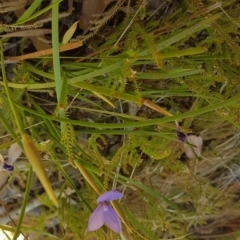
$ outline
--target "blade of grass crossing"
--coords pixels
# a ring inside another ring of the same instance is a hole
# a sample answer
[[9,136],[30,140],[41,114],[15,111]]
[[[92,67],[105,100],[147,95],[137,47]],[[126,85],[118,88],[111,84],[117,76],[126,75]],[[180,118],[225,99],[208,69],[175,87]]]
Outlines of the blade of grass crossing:
[[173,116],[160,118],[151,120],[141,121],[142,122],[133,121],[125,123],[93,123],[76,120],[65,119],[51,116],[52,115],[43,114],[28,108],[19,104],[20,103],[15,103],[17,106],[28,112],[41,117],[46,118],[53,121],[57,121],[61,122],[62,121],[73,125],[93,128],[104,129],[113,129],[131,127],[140,127],[147,126],[156,125],[164,123],[172,122],[177,120],[181,120],[187,118],[196,116],[212,111],[216,110],[216,109],[228,106],[240,101],[240,94],[238,94],[233,97],[218,103],[201,108],[197,110],[191,111],[176,115]]
[[53,0],[52,3],[53,4],[51,4],[45,8],[36,12],[36,13],[32,15],[27,18],[23,19],[22,21],[18,21],[16,24],[16,25],[20,25],[33,19],[36,18],[41,15],[48,11],[56,6],[58,6],[59,3],[63,1],[64,0]]
[[35,10],[39,7],[42,2],[42,0],[36,0],[32,2],[32,3],[22,15],[19,19],[18,17],[17,23],[20,22],[28,21],[26,20],[31,17]]
[[[54,74],[56,91],[59,109],[59,115],[62,119],[66,116],[64,107],[60,107],[60,103],[61,95],[63,87],[63,80],[61,74],[60,60],[59,49],[59,22],[58,24],[59,18],[59,1],[57,0],[53,0],[51,4],[57,4],[52,7],[52,34],[53,54],[53,62]],[[65,123],[61,123],[61,133],[63,133],[66,125]]]
[[22,223],[25,212],[26,207],[28,202],[30,192],[32,181],[33,172],[32,167],[30,167],[28,173],[28,178],[26,187],[23,200],[20,214],[18,220],[17,225],[14,236],[13,235],[13,240],[17,240],[18,238],[18,236],[20,232],[20,230]]

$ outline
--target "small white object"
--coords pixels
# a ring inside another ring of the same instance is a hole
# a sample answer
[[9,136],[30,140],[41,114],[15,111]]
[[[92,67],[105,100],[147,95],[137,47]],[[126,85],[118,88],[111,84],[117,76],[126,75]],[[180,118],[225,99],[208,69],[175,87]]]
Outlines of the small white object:
[[11,165],[15,162],[22,153],[22,150],[18,144],[19,143],[15,143],[11,145],[8,151],[8,159],[7,163]]
[[[3,230],[0,230],[0,239],[2,240],[6,240],[10,239],[6,237],[6,233],[8,237],[12,237],[10,238],[12,239],[14,235],[12,232],[6,231],[3,232]],[[17,240],[25,240],[23,239],[27,240],[26,239],[21,233],[17,238]]]
[[[184,144],[184,148],[186,156],[191,159],[194,158],[199,157],[201,154],[203,142],[203,140],[201,136],[190,135],[186,137],[186,139],[187,143]],[[192,145],[189,145],[190,144]],[[195,146],[192,146],[193,145]]]

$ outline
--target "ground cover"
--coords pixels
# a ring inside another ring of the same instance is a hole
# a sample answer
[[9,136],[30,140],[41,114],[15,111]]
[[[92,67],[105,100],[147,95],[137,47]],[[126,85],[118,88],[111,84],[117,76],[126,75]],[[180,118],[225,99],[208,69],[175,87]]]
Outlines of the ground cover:
[[73,1],[69,0],[37,1],[0,1],[0,28],[1,32],[0,131],[1,166],[0,179],[0,227],[6,239],[183,239],[239,239],[239,159],[240,155],[239,106],[240,95],[239,72],[239,1],[217,2],[213,1],[135,0],[98,1],[92,0]]

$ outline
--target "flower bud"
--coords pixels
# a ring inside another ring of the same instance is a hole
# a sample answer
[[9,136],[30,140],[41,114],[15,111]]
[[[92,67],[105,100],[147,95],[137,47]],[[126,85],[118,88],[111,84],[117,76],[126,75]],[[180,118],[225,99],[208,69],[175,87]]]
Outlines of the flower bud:
[[40,155],[38,150],[30,136],[26,134],[23,134],[22,137],[22,142],[25,152],[25,154],[33,168],[33,169],[36,173],[36,174],[44,188],[49,197],[53,202],[56,207],[58,207],[58,201],[53,190],[49,180],[46,172]]

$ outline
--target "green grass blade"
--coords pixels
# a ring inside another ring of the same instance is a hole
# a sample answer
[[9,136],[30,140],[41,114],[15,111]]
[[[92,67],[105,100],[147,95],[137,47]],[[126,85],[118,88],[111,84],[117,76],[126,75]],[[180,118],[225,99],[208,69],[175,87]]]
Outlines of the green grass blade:
[[136,73],[136,77],[140,79],[154,80],[163,79],[175,78],[187,76],[198,74],[203,72],[204,70],[200,69],[198,70],[180,69],[177,72],[175,68],[175,72],[169,71],[169,73],[163,73],[155,72],[157,73],[138,72]]
[[238,94],[233,97],[215,104],[204,107],[197,110],[191,111],[173,116],[169,117],[165,117],[141,122],[137,122],[117,123],[107,123],[109,124],[101,123],[93,123],[73,120],[67,119],[63,119],[56,117],[54,117],[50,115],[38,113],[38,112],[26,107],[16,103],[15,104],[22,109],[37,116],[55,121],[64,122],[78,126],[89,127],[93,128],[106,129],[124,128],[129,127],[141,127],[145,126],[158,125],[158,124],[172,122],[176,120],[180,120],[191,117],[197,116],[208,112],[213,111],[219,108],[226,107],[240,101],[240,94]]
[[140,182],[138,182],[132,179],[130,179],[126,177],[116,173],[113,174],[115,174],[121,179],[125,180],[126,182],[131,184],[142,190],[146,193],[154,197],[159,199],[159,200],[163,201],[177,211],[181,212],[178,206],[166,197],[161,194],[160,193],[145,185]]
[[15,24],[17,25],[21,25],[27,22],[36,18],[41,15],[50,10],[64,0],[55,0],[54,2],[45,8],[41,10],[39,10],[39,11],[28,18],[21,21],[19,21]]
[[30,167],[28,172],[28,176],[27,183],[25,191],[23,200],[20,214],[18,220],[15,233],[13,237],[13,240],[17,240],[18,236],[20,232],[20,230],[22,223],[24,217],[25,211],[29,197],[31,187],[33,172],[32,167]]
[[[65,118],[66,116],[65,110],[64,106],[61,106],[61,94],[63,91],[65,96],[67,94],[63,88],[63,80],[61,74],[60,60],[59,47],[59,4],[59,0],[55,0],[51,3],[56,4],[56,5],[52,7],[52,34],[53,54],[53,61],[54,75],[56,91],[58,103],[58,107],[59,115],[61,118]],[[62,122],[61,125],[61,133],[63,133],[66,126],[66,124]]]
[[42,0],[36,0],[32,2],[32,3],[22,15],[19,19],[18,17],[17,23],[20,22],[28,21],[28,18],[30,18],[36,9],[39,7],[42,2]]
[[[158,44],[157,48],[160,51],[164,49],[181,40],[182,40],[188,36],[192,35],[192,34],[208,27],[215,21],[221,17],[221,14],[216,14],[200,22],[195,25],[168,39]],[[150,54],[150,50],[146,49],[148,50],[145,50],[140,53],[139,52],[139,56],[149,55]]]

